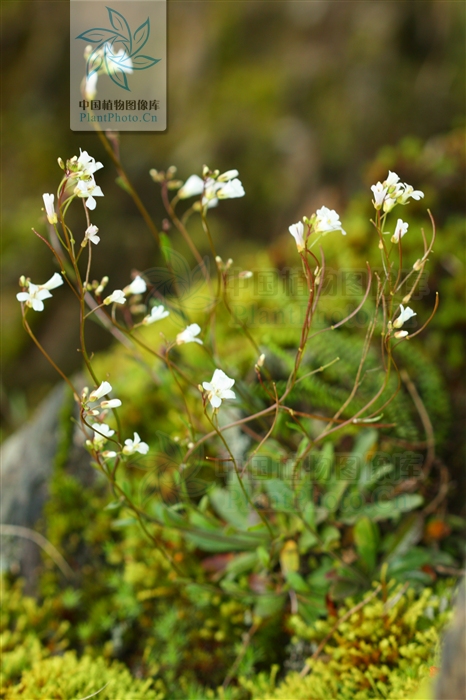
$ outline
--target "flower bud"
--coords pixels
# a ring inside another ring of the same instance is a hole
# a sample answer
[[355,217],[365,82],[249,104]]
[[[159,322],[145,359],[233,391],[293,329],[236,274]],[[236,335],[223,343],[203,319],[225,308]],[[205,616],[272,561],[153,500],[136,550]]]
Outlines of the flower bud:
[[207,165],[204,165],[203,167],[202,174],[205,179],[210,173],[210,170]]
[[57,160],[59,167],[63,170],[65,169],[65,165],[61,157],[60,156]]
[[169,182],[168,181],[167,188],[170,190],[175,190],[181,188],[182,184],[183,186],[183,181],[179,180],[173,180]]
[[104,276],[96,289],[95,294],[99,297],[103,291],[108,283],[109,279],[109,277],[108,276]]
[[154,182],[158,182],[159,183],[164,181],[165,179],[165,173],[157,171],[156,169],[150,169],[149,174],[153,180]]
[[253,273],[254,272],[246,270],[248,271],[241,271],[238,275],[239,278],[242,279],[249,279],[253,277]]
[[424,262],[420,259],[419,259],[414,263],[413,268],[416,271],[420,271],[422,267],[423,263]]
[[401,330],[394,333],[394,337],[398,339],[401,338],[405,338],[407,335],[408,337],[408,331],[402,330]]
[[175,166],[169,166],[166,172],[166,178],[171,180],[172,179],[173,179],[176,174],[177,170],[177,167]]

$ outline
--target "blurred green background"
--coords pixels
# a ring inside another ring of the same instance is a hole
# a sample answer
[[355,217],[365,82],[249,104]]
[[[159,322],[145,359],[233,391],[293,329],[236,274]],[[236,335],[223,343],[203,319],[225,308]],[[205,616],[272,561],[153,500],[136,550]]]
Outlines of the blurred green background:
[[[127,172],[159,226],[164,216],[158,191],[147,172],[175,164],[182,180],[206,164],[221,170],[238,167],[247,195],[244,199],[225,202],[212,214],[220,255],[253,264],[259,250],[267,248],[272,264],[285,267],[296,253],[287,226],[322,205],[337,209],[348,232],[344,249],[336,239],[328,245],[335,264],[363,264],[371,248],[370,184],[385,177],[389,167],[403,179],[426,192],[426,199],[399,214],[414,224],[428,226],[426,206],[433,210],[439,229],[425,309],[431,308],[433,290],[440,289],[442,306],[428,334],[417,340],[439,361],[450,386],[459,422],[465,405],[458,385],[464,370],[464,233],[465,3],[447,0],[386,2],[281,1],[209,2],[168,0],[168,95],[169,127],[165,133],[121,135],[121,153]],[[22,425],[32,409],[57,381],[57,376],[23,332],[16,294],[21,273],[41,283],[55,271],[49,250],[30,230],[46,231],[41,193],[55,191],[61,176],[56,157],[68,158],[86,149],[106,166],[97,179],[104,192],[93,219],[102,232],[93,277],[111,274],[111,289],[127,284],[132,267],[143,271],[162,261],[130,198],[115,183],[116,173],[96,135],[69,130],[69,2],[2,2],[3,112],[3,309],[4,327],[1,411],[4,434]],[[49,301],[43,314],[31,314],[38,338],[68,373],[81,367],[70,294],[64,293]],[[94,326],[89,332],[91,350],[106,348],[111,338]],[[72,216],[77,235],[84,222]]]

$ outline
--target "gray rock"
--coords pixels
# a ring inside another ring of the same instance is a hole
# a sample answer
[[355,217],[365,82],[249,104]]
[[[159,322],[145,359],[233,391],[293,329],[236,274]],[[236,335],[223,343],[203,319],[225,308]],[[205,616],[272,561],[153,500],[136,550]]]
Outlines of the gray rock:
[[[40,405],[31,420],[3,443],[0,453],[1,492],[0,497],[0,520],[3,527],[0,567],[3,570],[12,568],[25,577],[29,591],[33,591],[36,571],[41,561],[41,549],[37,542],[39,538],[29,537],[26,528],[33,531],[49,495],[49,484],[53,471],[58,449],[63,446],[63,437],[65,429],[62,412],[69,401],[69,393],[65,384],[59,384]],[[76,430],[74,438],[66,448],[66,467],[86,484],[93,480],[94,475],[89,463],[89,456],[82,444],[83,440],[81,431]],[[72,410],[70,403],[70,420]]]

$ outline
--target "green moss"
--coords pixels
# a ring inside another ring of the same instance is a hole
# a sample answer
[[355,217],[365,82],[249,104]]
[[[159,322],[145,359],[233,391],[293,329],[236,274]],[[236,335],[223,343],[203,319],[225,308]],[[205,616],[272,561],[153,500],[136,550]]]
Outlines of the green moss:
[[[299,616],[293,616],[289,622],[294,631],[293,645],[308,643],[313,651],[333,631],[317,658],[308,660],[309,672],[303,679],[298,672],[291,672],[277,686],[275,682],[276,671],[269,677],[262,675],[252,681],[242,681],[242,685],[250,692],[253,700],[326,700],[337,697],[341,700],[366,700],[379,697],[395,700],[410,699],[429,676],[429,667],[434,664],[438,652],[439,634],[451,617],[448,607],[452,589],[442,584],[434,591],[426,588],[420,593],[392,582],[388,587],[387,597],[385,601],[381,593],[340,623],[335,631],[336,618],[331,616],[307,626]],[[348,599],[338,612],[338,617],[342,618],[355,606],[356,600]]]
[[128,700],[163,700],[166,695],[151,688],[152,681],[135,679],[122,664],[115,662],[109,665],[103,658],[92,659],[88,655],[78,659],[74,652],[67,652],[62,656],[55,656],[39,660],[23,673],[20,684],[6,690],[5,700],[15,700],[20,697],[32,700],[71,700],[86,697],[97,692],[100,700],[115,700],[115,698],[124,698]]

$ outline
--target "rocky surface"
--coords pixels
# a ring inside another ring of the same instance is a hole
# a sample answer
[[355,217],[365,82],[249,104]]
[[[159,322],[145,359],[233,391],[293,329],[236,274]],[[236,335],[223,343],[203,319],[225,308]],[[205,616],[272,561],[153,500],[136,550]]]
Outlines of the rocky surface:
[[[49,494],[49,484],[55,463],[58,449],[64,449],[63,458],[68,469],[86,484],[93,479],[93,471],[89,464],[89,456],[82,444],[82,435],[76,430],[75,440],[70,438],[65,442],[68,424],[64,421],[71,420],[72,406],[67,388],[64,384],[59,384],[40,405],[31,420],[5,441],[1,448],[0,459],[1,492],[0,497],[0,521],[4,528],[0,558],[0,569],[12,568],[25,577],[29,591],[34,588],[35,571],[41,560],[40,548],[36,542],[29,538],[23,528],[35,531],[45,503]],[[69,416],[65,414],[69,403]]]

